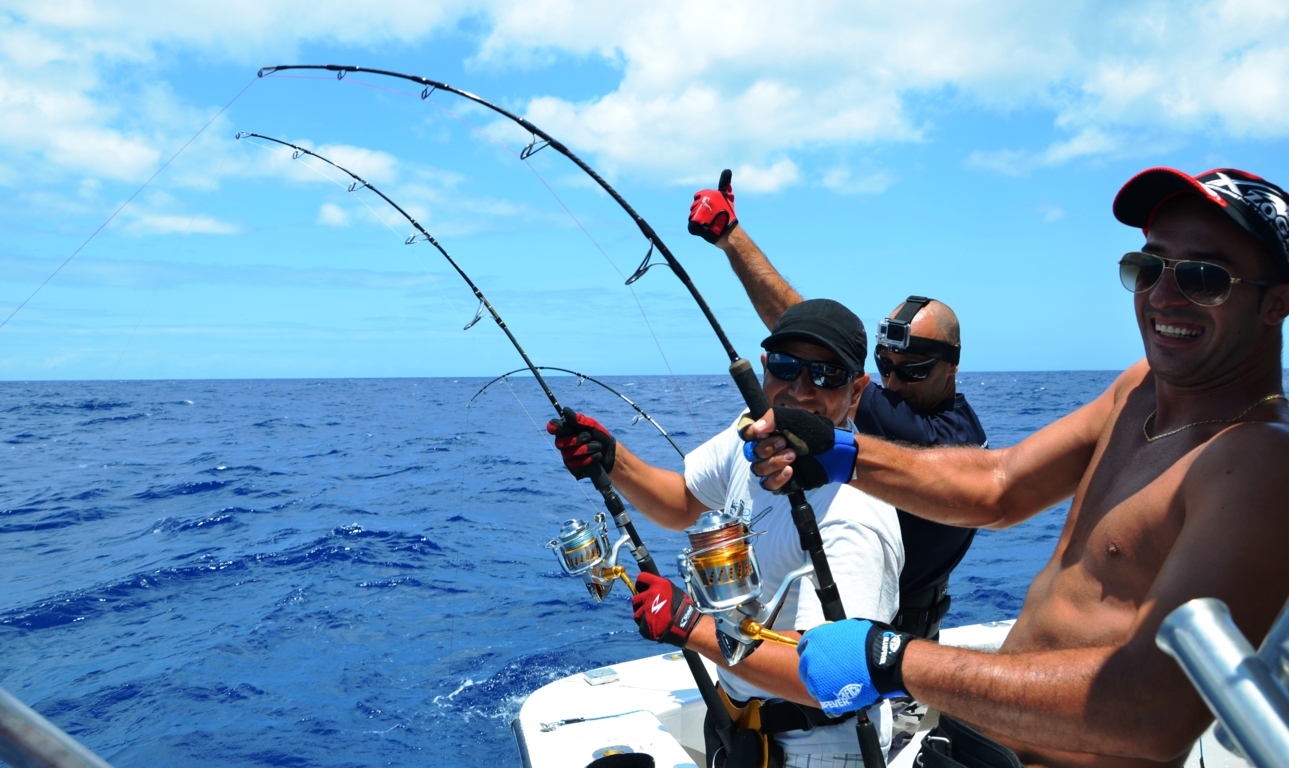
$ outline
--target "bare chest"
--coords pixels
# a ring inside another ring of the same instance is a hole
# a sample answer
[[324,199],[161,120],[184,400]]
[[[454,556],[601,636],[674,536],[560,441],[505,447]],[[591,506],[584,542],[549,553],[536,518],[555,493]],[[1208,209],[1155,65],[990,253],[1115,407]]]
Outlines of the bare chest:
[[[1185,514],[1180,487],[1194,458],[1193,450],[1197,443],[1189,439],[1146,443],[1134,414],[1121,418],[1119,422],[1101,441],[1086,474],[1076,492],[1062,535],[1051,562],[1034,586],[1046,592],[1054,610],[1066,609],[1068,619],[1083,621],[1098,613],[1100,626],[1112,634],[1122,621],[1129,621],[1154,582],[1182,530]],[[1050,618],[1064,624],[1057,615]]]

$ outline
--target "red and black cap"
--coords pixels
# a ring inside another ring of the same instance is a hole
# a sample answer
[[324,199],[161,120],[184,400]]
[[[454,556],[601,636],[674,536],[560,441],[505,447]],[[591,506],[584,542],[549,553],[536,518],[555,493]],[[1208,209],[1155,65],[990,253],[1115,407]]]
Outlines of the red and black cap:
[[867,355],[867,337],[865,328],[860,318],[839,302],[828,299],[810,299],[791,306],[778,318],[769,336],[762,341],[761,346],[768,350],[780,342],[799,341],[820,346],[832,351],[847,370],[857,374],[864,373],[864,361]]
[[1289,268],[1289,196],[1278,186],[1252,174],[1235,169],[1215,169],[1193,177],[1177,169],[1158,167],[1141,172],[1128,181],[1119,192],[1113,204],[1114,215],[1121,222],[1148,232],[1156,212],[1164,202],[1181,195],[1199,194],[1220,207],[1235,223],[1265,245]]

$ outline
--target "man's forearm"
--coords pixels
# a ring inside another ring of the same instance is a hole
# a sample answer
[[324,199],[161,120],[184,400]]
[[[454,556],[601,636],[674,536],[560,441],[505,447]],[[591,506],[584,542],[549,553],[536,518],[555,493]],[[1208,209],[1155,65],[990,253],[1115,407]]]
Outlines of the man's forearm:
[[651,521],[665,528],[673,530],[681,530],[693,524],[700,510],[696,509],[696,502],[687,491],[683,475],[676,472],[655,467],[632,454],[624,445],[618,442],[615,463],[609,477],[622,496]]
[[[904,686],[911,696],[1006,742],[1052,750],[1168,760],[1186,747],[1209,722],[1206,711],[1177,668],[1169,669],[1160,652],[1157,658],[1115,647],[993,654],[943,646],[927,641],[915,641],[908,646],[903,663]],[[1153,690],[1144,706],[1142,689],[1148,687]]]
[[732,268],[743,285],[759,316],[767,328],[771,328],[785,310],[803,300],[801,296],[777,271],[740,225],[717,242],[729,259]]

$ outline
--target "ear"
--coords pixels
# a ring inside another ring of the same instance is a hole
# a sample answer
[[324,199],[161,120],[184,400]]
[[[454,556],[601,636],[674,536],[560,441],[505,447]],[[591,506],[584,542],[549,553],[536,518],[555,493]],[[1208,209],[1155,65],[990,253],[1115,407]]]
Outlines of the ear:
[[870,383],[872,378],[870,373],[864,373],[856,378],[852,383],[852,389],[851,391],[853,402],[858,404],[863,393]]
[[1268,287],[1261,306],[1262,321],[1267,325],[1272,326],[1280,326],[1289,314],[1289,283],[1281,283]]
[[762,367],[762,386],[764,389],[768,375],[768,371],[766,367],[767,355],[765,352],[762,352],[760,356],[760,360]]

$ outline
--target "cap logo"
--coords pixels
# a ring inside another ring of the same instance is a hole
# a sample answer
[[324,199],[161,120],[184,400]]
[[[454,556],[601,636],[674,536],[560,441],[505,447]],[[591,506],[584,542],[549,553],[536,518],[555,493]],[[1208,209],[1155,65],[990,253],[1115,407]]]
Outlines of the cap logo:
[[1277,189],[1265,183],[1248,179],[1235,179],[1218,171],[1213,178],[1203,182],[1203,186],[1209,194],[1219,198],[1223,194],[1235,199],[1255,211],[1272,227],[1280,242],[1282,256],[1289,257],[1289,207]]

